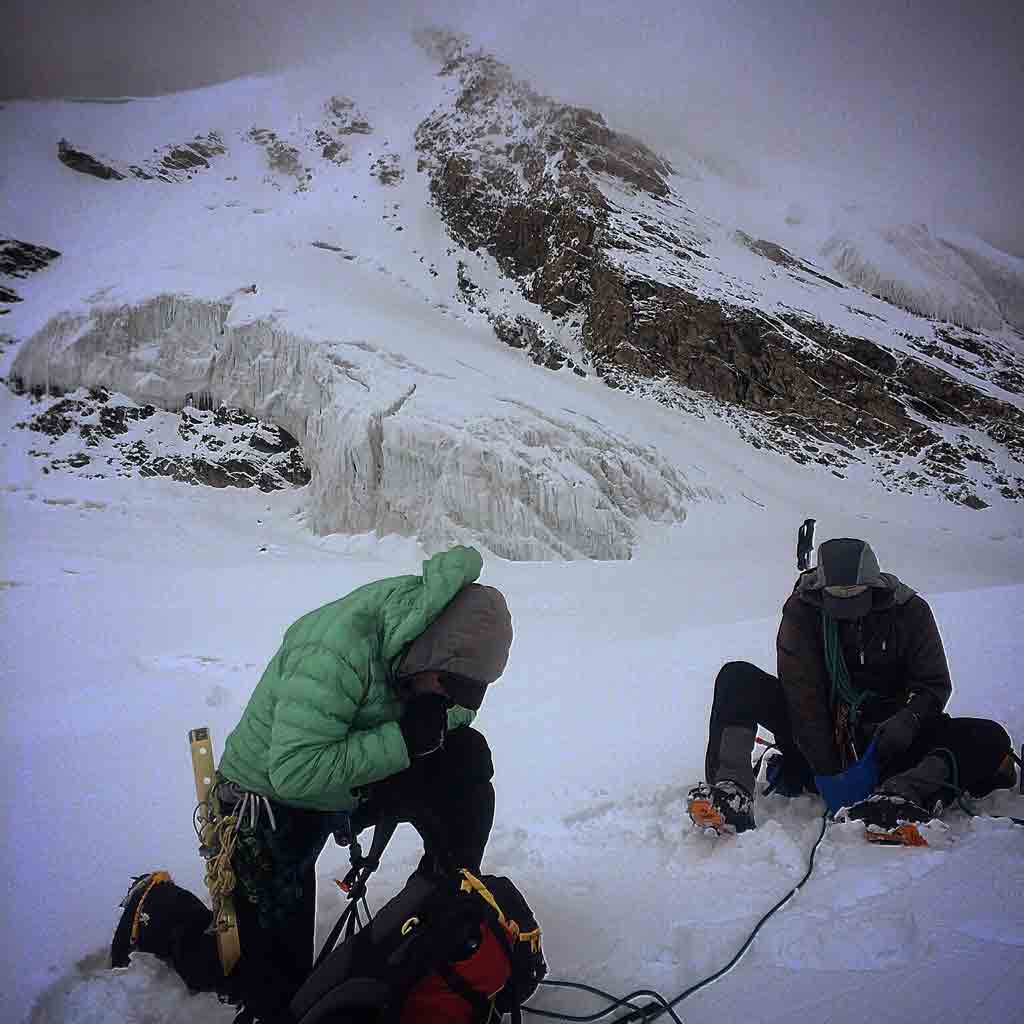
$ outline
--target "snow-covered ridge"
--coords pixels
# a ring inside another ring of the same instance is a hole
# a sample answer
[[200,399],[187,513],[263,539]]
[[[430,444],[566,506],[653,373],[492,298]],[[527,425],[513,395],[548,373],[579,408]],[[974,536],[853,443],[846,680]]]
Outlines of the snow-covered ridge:
[[165,294],[133,307],[97,308],[90,316],[58,317],[20,349],[10,373],[17,381],[58,391],[98,386],[165,409],[180,409],[193,394],[210,403],[238,407],[279,425],[300,442],[312,473],[309,520],[315,533],[378,531],[418,537],[429,550],[460,541],[480,544],[509,559],[629,558],[639,520],[682,521],[691,502],[717,497],[713,488],[692,486],[681,472],[648,445],[642,445],[569,411],[555,415],[510,394],[483,395],[468,409],[458,381],[365,342],[332,342],[300,337],[267,320],[231,323],[231,306]]

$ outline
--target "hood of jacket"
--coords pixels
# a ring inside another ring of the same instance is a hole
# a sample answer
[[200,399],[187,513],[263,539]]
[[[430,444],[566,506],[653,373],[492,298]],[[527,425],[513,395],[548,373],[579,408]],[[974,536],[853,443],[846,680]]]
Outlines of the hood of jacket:
[[[898,605],[906,604],[916,592],[892,573],[879,572],[870,578],[861,581],[869,586],[871,594],[871,611],[880,611]],[[824,587],[827,585],[818,567],[803,572],[797,580],[794,591],[802,601],[819,608],[824,606]]]
[[401,662],[398,671],[399,676],[407,676],[424,671],[447,673],[487,686],[499,679],[506,666],[513,637],[511,618],[503,595],[495,588],[472,582],[462,588],[431,624],[413,641]]

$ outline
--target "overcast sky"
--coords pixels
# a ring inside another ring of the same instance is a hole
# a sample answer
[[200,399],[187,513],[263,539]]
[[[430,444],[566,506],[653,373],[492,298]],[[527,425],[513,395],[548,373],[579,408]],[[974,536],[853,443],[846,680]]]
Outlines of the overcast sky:
[[560,2],[556,0],[453,0],[443,3],[240,0],[6,0],[0,51],[0,97],[149,94],[181,89],[275,67],[349,45],[386,47],[391,36],[430,21],[461,29],[552,95],[602,110],[614,126],[633,132],[669,154],[683,150],[736,158],[749,169],[759,166],[755,152],[800,159],[829,177],[894,198],[912,219],[959,224],[1024,257],[1024,1],[1001,0],[676,0]]

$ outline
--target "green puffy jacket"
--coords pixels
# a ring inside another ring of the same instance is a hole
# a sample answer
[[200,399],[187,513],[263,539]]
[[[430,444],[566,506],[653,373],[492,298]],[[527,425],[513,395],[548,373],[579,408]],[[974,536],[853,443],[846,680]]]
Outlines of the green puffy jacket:
[[[221,774],[244,788],[297,807],[328,811],[352,809],[358,801],[352,790],[401,771],[410,765],[408,752],[398,724],[403,704],[395,689],[396,671],[408,647],[438,616],[461,588],[479,578],[483,559],[475,549],[459,546],[424,561],[422,576],[406,575],[373,582],[303,616],[287,630],[280,648],[266,668],[236,728],[228,736],[220,766]],[[475,714],[460,706],[449,710],[449,729],[470,723]]]

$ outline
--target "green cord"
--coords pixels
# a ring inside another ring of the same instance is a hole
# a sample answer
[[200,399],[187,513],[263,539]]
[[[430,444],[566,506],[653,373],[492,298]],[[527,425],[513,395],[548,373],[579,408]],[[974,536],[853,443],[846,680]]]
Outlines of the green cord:
[[953,791],[956,795],[958,803],[962,810],[971,817],[977,816],[977,811],[965,800],[964,791],[959,785],[959,774],[957,758],[949,748],[935,748],[929,752],[929,756],[933,754],[940,754],[945,756],[948,762],[952,778],[951,783],[941,783],[942,787]]
[[879,696],[874,691],[866,690],[858,692],[853,685],[844,658],[839,636],[838,623],[834,618],[823,611],[822,615],[824,648],[826,666],[831,682],[831,697],[833,706],[840,700],[849,707],[849,722],[851,729],[855,727],[860,714],[861,707],[869,698]]

